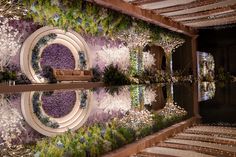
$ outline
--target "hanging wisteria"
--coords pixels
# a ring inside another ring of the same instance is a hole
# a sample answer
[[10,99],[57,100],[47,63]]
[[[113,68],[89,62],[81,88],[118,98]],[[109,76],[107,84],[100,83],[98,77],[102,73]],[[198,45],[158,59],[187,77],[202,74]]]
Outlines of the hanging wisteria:
[[9,25],[9,21],[6,17],[5,19],[0,20],[0,35],[1,33],[0,40],[0,71],[3,71],[3,67],[7,66],[8,65],[11,58],[12,57],[16,55],[18,51],[21,46],[20,40],[21,38],[21,36],[18,31],[11,26]]

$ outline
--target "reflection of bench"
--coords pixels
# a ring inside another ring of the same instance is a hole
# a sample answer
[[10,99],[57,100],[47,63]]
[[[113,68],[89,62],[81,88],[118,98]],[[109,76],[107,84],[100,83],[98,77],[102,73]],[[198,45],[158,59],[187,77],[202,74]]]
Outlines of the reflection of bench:
[[93,79],[93,75],[92,71],[88,70],[78,70],[62,69],[53,69],[53,75],[57,81],[91,81],[92,77]]

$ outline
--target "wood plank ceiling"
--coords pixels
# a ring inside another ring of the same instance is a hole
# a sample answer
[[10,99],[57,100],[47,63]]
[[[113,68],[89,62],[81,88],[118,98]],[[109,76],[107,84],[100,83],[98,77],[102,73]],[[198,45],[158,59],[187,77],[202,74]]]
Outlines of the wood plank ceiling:
[[169,18],[174,21],[181,24],[198,29],[207,27],[214,26],[224,25],[236,23],[236,0],[122,0],[127,3],[131,4],[145,10],[151,11],[154,14]]

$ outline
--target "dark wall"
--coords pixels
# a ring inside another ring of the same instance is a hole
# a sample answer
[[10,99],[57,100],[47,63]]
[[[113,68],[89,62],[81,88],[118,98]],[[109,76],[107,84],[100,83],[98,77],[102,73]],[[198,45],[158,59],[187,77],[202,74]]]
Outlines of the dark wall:
[[200,102],[199,104],[200,108],[200,114],[202,117],[202,122],[205,123],[215,123],[219,122],[236,123],[236,115],[235,117],[236,109],[236,99],[235,95],[236,91],[236,84],[234,83],[230,84],[225,84],[225,86],[221,87],[220,84],[217,84],[216,87],[216,92],[214,98],[210,100]]
[[192,68],[192,56],[191,52],[192,54],[191,42],[191,38],[187,37],[184,37],[185,41],[185,42],[181,47],[177,48],[175,52],[173,52],[173,70],[175,71],[177,70],[182,72],[186,75],[188,75],[190,72]]
[[236,75],[236,27],[231,27],[231,28],[211,29],[204,29],[199,31],[198,43],[198,47],[197,50],[200,51],[207,52],[211,53],[214,57],[215,61],[216,70],[220,67],[224,68],[226,72],[230,72],[231,74]]

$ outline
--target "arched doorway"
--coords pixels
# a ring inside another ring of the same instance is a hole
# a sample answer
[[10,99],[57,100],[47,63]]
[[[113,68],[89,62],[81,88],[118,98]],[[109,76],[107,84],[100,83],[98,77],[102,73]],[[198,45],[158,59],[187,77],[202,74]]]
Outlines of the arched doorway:
[[160,46],[155,45],[151,45],[150,48],[150,53],[154,54],[155,58],[155,70],[165,70],[166,66],[166,60],[165,56],[164,51]]

